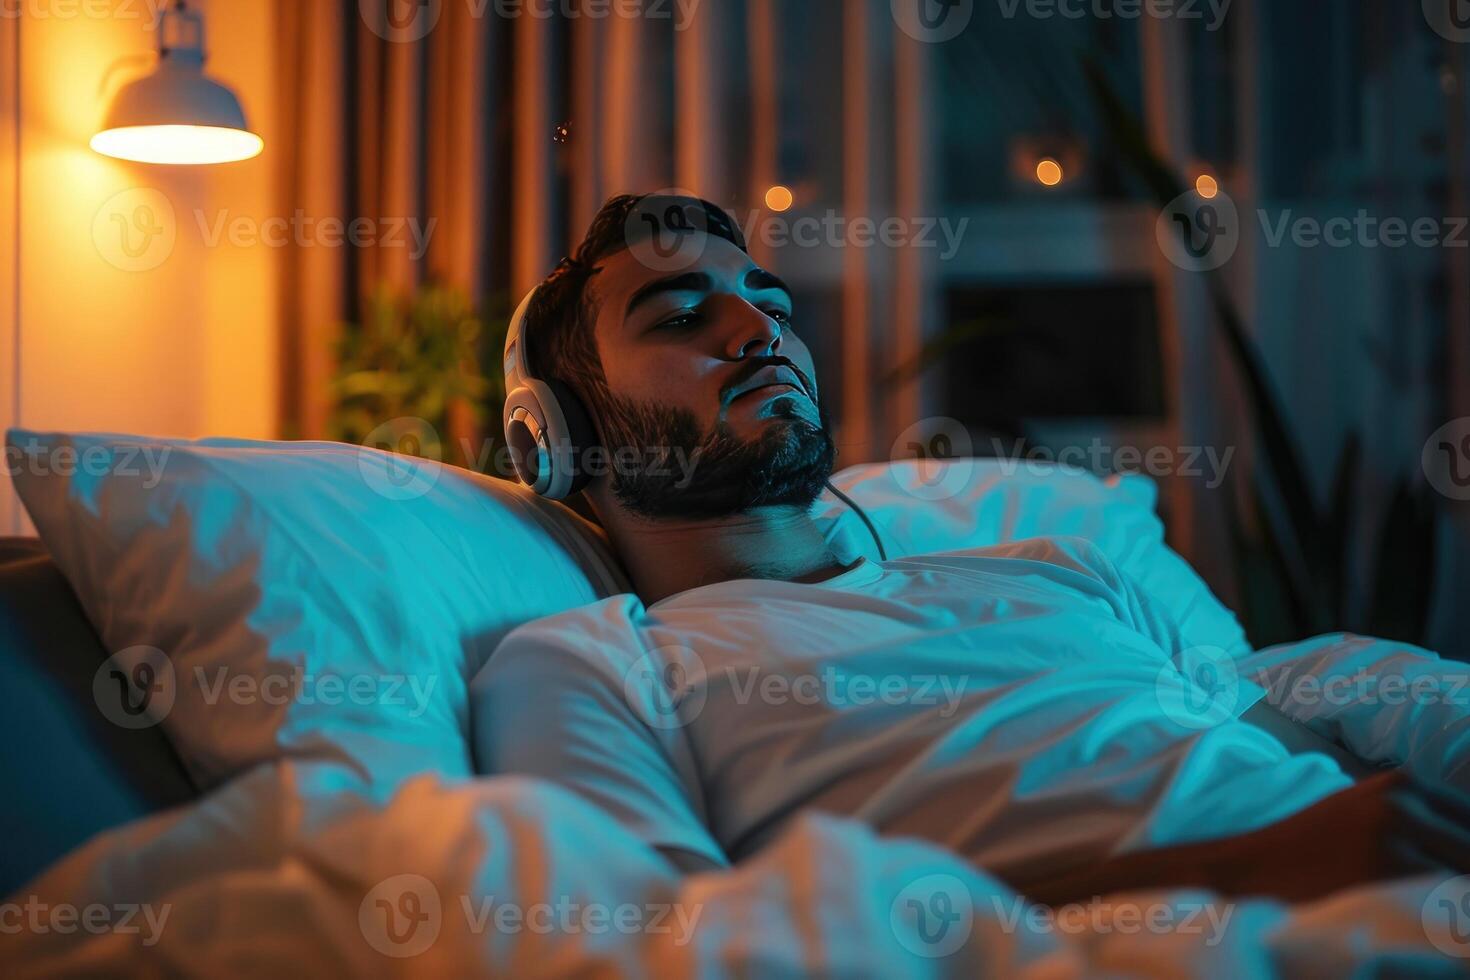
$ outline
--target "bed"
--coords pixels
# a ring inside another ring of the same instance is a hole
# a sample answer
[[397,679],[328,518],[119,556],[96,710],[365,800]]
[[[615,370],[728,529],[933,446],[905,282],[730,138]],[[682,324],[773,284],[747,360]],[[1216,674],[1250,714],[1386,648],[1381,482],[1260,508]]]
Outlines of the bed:
[[[10,444],[93,455],[96,471],[16,481],[43,538],[0,541],[0,630],[6,669],[7,779],[19,791],[6,815],[0,959],[7,976],[109,975],[908,976],[1215,976],[1462,975],[1470,964],[1470,881],[1437,874],[1343,892],[1309,906],[1227,899],[1200,890],[1110,895],[1062,908],[1039,907],[947,851],[819,812],[798,816],[767,848],[729,872],[685,876],[566,790],[521,776],[477,773],[467,745],[465,698],[472,675],[514,623],[623,588],[596,538],[571,515],[469,474],[350,447],[10,432]],[[1081,473],[1015,474],[976,464],[953,494],[920,499],[901,467],[854,468],[837,481],[869,509],[892,548],[919,549],[936,535],[969,543],[1054,533],[1085,536],[1165,589],[1190,630],[1225,647],[1245,643],[1232,618],[1164,544],[1148,480],[1098,481]],[[434,698],[390,703],[383,687],[368,704],[196,702],[211,665],[320,674],[365,649],[432,667]],[[170,706],[117,720],[108,677],[174,674]],[[461,576],[495,596],[494,611],[427,594],[424,580]],[[820,505],[829,537],[849,554],[865,550],[865,531],[829,500]],[[168,452],[160,481],[122,471],[120,456],[147,444]],[[1441,768],[1470,757],[1458,743],[1442,746]],[[556,553],[528,550],[550,540]]]

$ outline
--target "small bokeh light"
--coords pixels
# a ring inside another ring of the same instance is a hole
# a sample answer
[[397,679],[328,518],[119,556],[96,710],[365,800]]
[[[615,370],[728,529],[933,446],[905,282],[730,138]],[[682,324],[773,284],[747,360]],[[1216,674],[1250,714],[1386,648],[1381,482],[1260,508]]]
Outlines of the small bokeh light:
[[765,195],[765,202],[768,208],[776,212],[784,212],[790,209],[794,202],[793,192],[786,185],[775,185],[768,189]]
[[1063,169],[1058,161],[1050,157],[1046,157],[1037,162],[1035,170],[1036,178],[1043,186],[1054,187],[1060,184],[1064,177]]
[[1209,173],[1199,174],[1195,182],[1195,188],[1200,197],[1207,199],[1212,199],[1216,197],[1219,191],[1219,187],[1217,179]]

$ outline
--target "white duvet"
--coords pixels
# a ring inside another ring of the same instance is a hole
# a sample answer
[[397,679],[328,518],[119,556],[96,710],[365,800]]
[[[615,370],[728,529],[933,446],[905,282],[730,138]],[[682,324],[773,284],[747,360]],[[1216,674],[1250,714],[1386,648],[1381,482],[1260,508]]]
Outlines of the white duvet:
[[124,975],[151,976],[787,976],[892,977],[1257,976],[1458,975],[1470,961],[1442,956],[1432,942],[1454,942],[1443,901],[1464,901],[1464,884],[1430,876],[1346,893],[1312,905],[1289,908],[1270,901],[1230,902],[1200,891],[1117,895],[1047,914],[950,854],[917,842],[879,838],[857,823],[816,816],[801,817],[764,852],[733,871],[681,878],[652,850],[620,832],[588,805],[549,784],[498,776],[449,786],[428,777],[410,782],[380,808],[355,795],[303,796],[301,764],[266,764],[194,804],[100,836],[6,900],[0,960],[10,977]]
[[[683,877],[660,855],[580,798],[546,783],[509,775],[447,781],[429,775],[411,779],[385,798],[342,763],[283,761],[260,764],[194,803],[100,835],[0,903],[0,973],[8,977],[53,976],[601,976],[1074,977],[1437,976],[1470,973],[1470,877],[1427,876],[1353,890],[1296,908],[1265,900],[1233,901],[1199,891],[1114,895],[1055,911],[1029,905],[1005,886],[944,849],[910,840],[880,837],[861,823],[817,815],[799,816],[754,856],[729,871]],[[1371,761],[1400,764],[1420,778],[1465,789],[1470,756],[1470,699],[1456,683],[1465,667],[1382,641],[1336,635],[1262,651],[1238,663],[1295,719]]]

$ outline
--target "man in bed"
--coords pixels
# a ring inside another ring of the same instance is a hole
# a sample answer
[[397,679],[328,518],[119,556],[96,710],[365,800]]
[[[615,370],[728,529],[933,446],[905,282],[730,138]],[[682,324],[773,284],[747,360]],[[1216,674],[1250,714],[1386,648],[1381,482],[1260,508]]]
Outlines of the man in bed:
[[[1332,715],[1349,744],[1383,746],[1376,761],[1404,764],[1356,783],[1333,757],[1344,754],[1262,700],[1263,689],[1242,678],[1235,709],[1201,725],[1177,710],[1197,693],[1180,665],[1187,646],[1169,616],[1086,541],[1058,539],[884,562],[839,560],[808,513],[834,466],[835,448],[789,289],[748,255],[740,231],[723,211],[699,200],[617,197],[605,204],[581,246],[537,288],[522,326],[529,375],[556,382],[570,413],[584,408],[604,460],[622,459],[581,491],[623,563],[635,592],[523,626],[504,641],[474,683],[474,745],[481,770],[539,775],[583,795],[688,872],[725,867],[762,847],[800,810],[814,809],[862,820],[884,833],[931,839],[1041,901],[1066,901],[1120,888],[1195,885],[1305,900],[1346,886],[1439,868],[1470,869],[1470,809],[1455,791],[1470,789],[1470,708],[1354,703]],[[1449,680],[1457,668],[1422,651],[1392,648],[1392,669]],[[1324,638],[1306,659],[1311,670],[1365,656],[1356,640]],[[1291,664],[1266,679],[1290,679]]]

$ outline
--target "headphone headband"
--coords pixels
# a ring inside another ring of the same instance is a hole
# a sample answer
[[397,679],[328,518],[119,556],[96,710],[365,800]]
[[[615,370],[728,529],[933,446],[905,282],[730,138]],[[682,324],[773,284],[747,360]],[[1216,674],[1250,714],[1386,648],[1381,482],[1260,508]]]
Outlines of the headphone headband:
[[532,302],[540,286],[531,289],[521,301],[513,313],[508,326],[503,356],[504,386],[507,393],[523,385],[525,380],[531,377],[529,362],[522,339],[525,319]]

